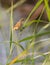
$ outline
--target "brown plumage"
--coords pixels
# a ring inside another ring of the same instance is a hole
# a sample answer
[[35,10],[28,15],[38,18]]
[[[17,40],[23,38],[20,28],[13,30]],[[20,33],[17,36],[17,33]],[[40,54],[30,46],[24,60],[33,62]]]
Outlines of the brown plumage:
[[13,30],[17,30],[22,26],[24,19],[25,18],[21,18],[15,25],[13,29]]

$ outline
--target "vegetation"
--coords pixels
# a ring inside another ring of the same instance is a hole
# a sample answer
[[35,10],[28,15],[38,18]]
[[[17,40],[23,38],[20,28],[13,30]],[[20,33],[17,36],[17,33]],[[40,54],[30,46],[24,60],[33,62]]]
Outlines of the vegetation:
[[[41,51],[41,47],[43,50],[43,46],[44,47],[49,43],[45,44],[45,42],[46,42],[50,40],[50,37],[46,39],[43,38],[42,40],[35,41],[39,38],[45,36],[50,35],[50,30],[46,31],[43,31],[49,28],[50,26],[50,10],[49,3],[48,5],[49,0],[38,0],[38,1],[32,9],[28,16],[27,17],[24,21],[23,25],[19,28],[20,32],[18,33],[20,34],[27,28],[31,26],[33,24],[35,24],[34,29],[31,35],[24,38],[20,40],[13,41],[13,32],[17,30],[13,30],[13,21],[14,23],[13,18],[13,12],[15,8],[20,6],[21,5],[25,2],[27,1],[25,0],[21,0],[14,4],[13,5],[13,0],[11,2],[11,7],[6,10],[7,14],[9,12],[11,12],[10,23],[10,41],[6,41],[10,43],[10,51],[9,56],[8,56],[6,65],[11,65],[16,64],[17,65],[17,63],[21,63],[21,65],[35,65],[37,59],[39,59],[39,60],[41,64],[39,65],[50,65],[50,47],[49,50],[43,53],[40,53],[36,55],[35,54],[34,52],[37,48],[38,53],[39,51],[40,49]],[[17,47],[20,52],[21,48],[22,49],[22,53],[21,51],[15,58],[11,59],[13,52],[14,50],[13,45],[14,43],[15,47]],[[31,17],[36,11],[39,7],[39,5],[40,7],[42,3],[42,9],[39,14],[37,12],[38,15],[36,19],[30,20]],[[41,19],[43,14],[46,9],[47,17],[48,20],[45,20]],[[37,29],[40,23],[42,24],[40,25],[44,24],[46,25],[43,25],[41,29],[37,32]],[[19,43],[22,43],[23,41],[23,44],[27,44],[26,45],[25,49],[22,44]],[[43,58],[41,62],[39,58]],[[1,29],[1,25],[0,27]],[[20,46],[20,50],[19,49]],[[43,44],[44,43],[44,46]]]

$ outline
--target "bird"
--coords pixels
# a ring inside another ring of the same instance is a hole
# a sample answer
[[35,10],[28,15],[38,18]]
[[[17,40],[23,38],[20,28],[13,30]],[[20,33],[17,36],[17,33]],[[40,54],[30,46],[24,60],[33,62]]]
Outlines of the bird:
[[22,18],[14,25],[13,30],[17,30],[21,28],[20,27],[23,25],[24,19],[24,18]]

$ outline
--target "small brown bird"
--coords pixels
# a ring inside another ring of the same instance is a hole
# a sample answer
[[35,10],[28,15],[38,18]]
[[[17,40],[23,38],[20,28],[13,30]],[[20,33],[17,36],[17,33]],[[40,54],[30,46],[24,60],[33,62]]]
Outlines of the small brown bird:
[[21,18],[15,25],[13,28],[13,30],[18,30],[22,25],[24,21],[24,18]]

